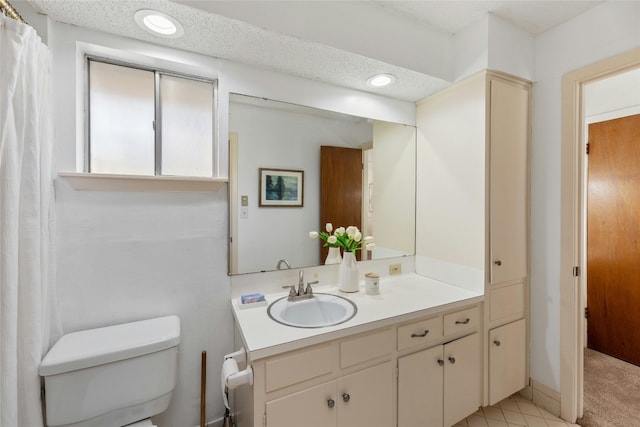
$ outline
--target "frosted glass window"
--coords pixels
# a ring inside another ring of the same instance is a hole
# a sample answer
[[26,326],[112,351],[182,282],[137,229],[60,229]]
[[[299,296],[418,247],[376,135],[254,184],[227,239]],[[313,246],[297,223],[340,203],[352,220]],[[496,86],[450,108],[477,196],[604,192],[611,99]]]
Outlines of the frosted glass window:
[[213,118],[213,87],[212,83],[165,75],[161,75],[160,82],[162,152],[161,170],[163,175],[193,176],[208,177],[212,176]]
[[96,59],[88,59],[89,79],[89,133],[87,170],[92,173],[139,175],[164,175],[198,177],[213,177],[214,99],[215,82],[165,74],[159,71],[106,63]]
[[89,61],[89,100],[90,124],[89,171],[95,173],[146,175],[154,175],[155,140],[154,121],[155,117],[154,96],[154,72],[93,61]]

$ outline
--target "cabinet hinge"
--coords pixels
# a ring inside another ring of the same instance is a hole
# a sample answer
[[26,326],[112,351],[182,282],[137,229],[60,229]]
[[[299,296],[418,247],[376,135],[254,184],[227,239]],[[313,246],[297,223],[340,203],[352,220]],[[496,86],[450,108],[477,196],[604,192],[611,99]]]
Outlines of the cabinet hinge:
[[579,266],[574,266],[573,269],[573,277],[578,277],[580,272],[579,270]]
[[585,319],[588,319],[588,309],[586,306],[584,310],[584,315]]
[[590,143],[587,143],[586,146],[586,154],[588,155],[590,151]]

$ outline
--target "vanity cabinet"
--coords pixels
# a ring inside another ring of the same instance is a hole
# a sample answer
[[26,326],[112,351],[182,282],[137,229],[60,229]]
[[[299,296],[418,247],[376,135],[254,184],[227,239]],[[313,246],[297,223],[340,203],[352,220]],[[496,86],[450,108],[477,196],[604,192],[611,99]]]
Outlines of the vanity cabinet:
[[266,426],[288,427],[313,426],[322,427],[340,426],[347,427],[387,427],[392,425],[392,381],[393,371],[390,361],[339,378],[283,397],[266,402]]
[[480,333],[482,322],[480,306],[472,306],[398,327],[398,350],[408,350],[414,352],[398,357],[398,427],[430,426],[435,427],[448,427],[474,412],[481,406],[482,381]]
[[363,427],[416,426],[447,427],[476,411],[481,404],[481,366],[482,354],[480,340],[483,310],[481,302],[437,311],[423,317],[404,318],[403,322],[388,322],[386,326],[353,335],[287,351],[250,362],[254,372],[253,386],[243,386],[235,390],[234,410],[238,427]]
[[[499,72],[486,71],[467,78],[417,103],[418,146],[417,209],[421,214],[416,223],[416,272],[449,283],[456,283],[486,294],[482,336],[484,350],[483,375],[483,404],[489,404],[489,381],[508,382],[507,374],[489,366],[489,353],[494,345],[490,339],[490,330],[523,319],[524,329],[520,348],[510,352],[524,370],[528,372],[528,355],[526,350],[529,283],[528,235],[529,231],[529,185],[530,83]],[[505,387],[502,392],[495,388],[490,400],[508,397],[514,387]]]
[[253,363],[255,383],[253,389],[254,408],[256,412],[253,426],[295,427],[306,426],[335,427],[386,427],[393,424],[394,366],[392,362],[395,337],[392,328],[383,328],[371,332],[285,353]]
[[489,405],[493,405],[510,395],[524,388],[527,380],[525,360],[526,342],[526,327],[525,318],[493,329],[489,332]]
[[489,316],[487,320],[488,336],[488,404],[492,405],[527,386],[527,330],[526,326],[528,295],[528,244],[529,178],[528,155],[529,127],[529,84],[496,76],[488,78],[490,107],[489,112],[490,173],[489,182],[489,240],[490,244],[489,265],[490,279],[486,289]]
[[490,247],[490,285],[508,282],[522,282],[527,275],[527,224],[528,174],[529,90],[528,85],[491,76],[488,81],[490,102],[489,115],[489,142],[490,146],[489,189],[490,213],[489,217]]

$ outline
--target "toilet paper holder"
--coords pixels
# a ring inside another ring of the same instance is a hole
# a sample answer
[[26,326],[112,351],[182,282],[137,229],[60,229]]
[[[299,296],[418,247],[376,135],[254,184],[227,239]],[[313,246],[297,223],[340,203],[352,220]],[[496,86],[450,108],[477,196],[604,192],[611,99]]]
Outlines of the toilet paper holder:
[[[222,379],[223,385],[230,389],[234,389],[241,385],[247,384],[249,385],[253,385],[253,371],[251,366],[247,364],[246,350],[242,348],[235,352],[225,355],[222,371]],[[238,365],[242,366],[246,365],[245,369],[240,370]]]

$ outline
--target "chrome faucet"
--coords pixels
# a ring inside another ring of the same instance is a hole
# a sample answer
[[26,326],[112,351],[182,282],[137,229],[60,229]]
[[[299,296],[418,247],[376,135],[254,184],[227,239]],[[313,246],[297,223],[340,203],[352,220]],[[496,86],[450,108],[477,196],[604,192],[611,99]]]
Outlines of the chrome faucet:
[[288,299],[288,301],[296,301],[313,298],[313,289],[310,285],[320,283],[317,281],[307,283],[306,290],[304,284],[304,275],[303,270],[299,270],[298,281],[298,285],[293,285],[283,286],[283,288],[290,288]]
[[276,268],[277,270],[281,270],[282,269],[282,265],[283,263],[286,267],[286,269],[290,269],[291,268],[289,263],[284,259],[280,259],[277,264]]

